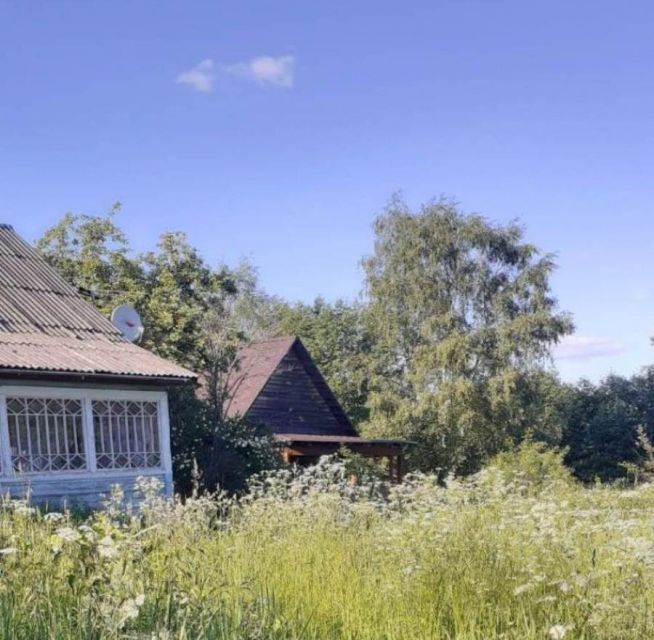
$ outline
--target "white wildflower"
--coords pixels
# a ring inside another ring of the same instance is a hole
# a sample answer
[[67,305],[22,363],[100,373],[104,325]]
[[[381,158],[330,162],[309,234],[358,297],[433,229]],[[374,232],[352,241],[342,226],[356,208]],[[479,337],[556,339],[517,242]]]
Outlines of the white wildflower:
[[136,603],[135,600],[130,598],[123,602],[120,608],[120,618],[122,623],[123,623],[129,620],[137,618],[139,613],[139,608]]
[[80,537],[78,531],[70,527],[63,527],[56,530],[56,536],[62,540],[66,542],[77,542]]
[[571,585],[567,582],[563,581],[559,583],[559,589],[564,593],[569,593],[572,589]]
[[94,530],[90,526],[86,525],[79,525],[78,529],[89,542],[93,542],[96,538],[96,534]]
[[47,522],[55,523],[59,522],[65,518],[65,517],[62,513],[56,512],[49,512],[51,513],[47,513],[44,517],[44,520]]
[[416,572],[417,568],[415,565],[409,565],[407,566],[402,568],[401,573],[405,576],[410,576]]
[[104,558],[109,559],[115,558],[118,554],[118,550],[111,536],[107,535],[98,542],[97,550],[99,555]]
[[540,603],[552,603],[557,601],[556,597],[551,595],[550,595],[542,597],[537,601]]
[[524,584],[519,586],[514,589],[513,594],[514,596],[518,596],[528,591],[532,588],[532,584]]
[[125,625],[127,621],[135,619],[138,617],[140,608],[143,604],[145,600],[145,596],[141,594],[135,598],[130,598],[124,601],[120,608],[119,615],[120,613],[120,621],[121,627]]
[[559,624],[557,624],[550,627],[548,631],[548,638],[551,640],[562,640],[566,635],[570,627]]

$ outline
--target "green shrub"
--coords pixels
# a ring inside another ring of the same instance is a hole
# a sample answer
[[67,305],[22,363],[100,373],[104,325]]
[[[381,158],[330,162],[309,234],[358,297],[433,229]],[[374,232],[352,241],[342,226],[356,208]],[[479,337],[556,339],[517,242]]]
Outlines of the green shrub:
[[513,451],[500,453],[492,459],[486,469],[486,473],[493,472],[499,473],[506,484],[511,483],[523,493],[533,495],[553,486],[565,487],[571,485],[573,481],[572,474],[564,462],[565,452],[548,446],[543,443],[527,438]]

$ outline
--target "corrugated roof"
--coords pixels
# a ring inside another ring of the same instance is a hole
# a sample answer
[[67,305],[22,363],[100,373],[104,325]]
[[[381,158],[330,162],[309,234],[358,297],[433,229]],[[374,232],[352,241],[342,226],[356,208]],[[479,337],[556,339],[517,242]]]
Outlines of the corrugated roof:
[[28,370],[66,373],[192,379],[195,374],[126,341],[108,319],[89,303],[39,256],[37,252],[19,237],[9,225],[0,224],[0,370]]

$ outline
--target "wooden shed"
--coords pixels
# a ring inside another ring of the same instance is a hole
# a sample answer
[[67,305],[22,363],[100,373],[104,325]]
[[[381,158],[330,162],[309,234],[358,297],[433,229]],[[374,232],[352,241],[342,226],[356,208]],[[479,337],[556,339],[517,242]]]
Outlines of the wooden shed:
[[286,461],[307,464],[316,461],[320,456],[336,453],[342,446],[365,457],[388,458],[390,476],[396,480],[401,480],[404,441],[361,438],[298,336],[273,339],[249,343],[240,349],[230,381],[230,396],[226,408],[227,417],[241,417],[270,429],[282,448],[282,455]]
[[167,397],[167,386],[194,380],[195,374],[126,341],[115,327],[74,289],[7,225],[0,224],[0,492],[20,497],[29,493],[38,501],[78,503],[97,505],[114,484],[121,485],[129,496],[138,475],[159,478],[169,494],[172,490],[172,474]]

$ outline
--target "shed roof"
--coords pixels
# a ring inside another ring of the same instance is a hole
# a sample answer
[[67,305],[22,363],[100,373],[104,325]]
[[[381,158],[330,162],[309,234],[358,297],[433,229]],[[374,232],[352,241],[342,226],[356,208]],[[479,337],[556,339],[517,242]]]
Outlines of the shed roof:
[[229,417],[245,416],[277,369],[286,355],[292,352],[297,356],[318,392],[336,420],[341,426],[345,433],[356,435],[356,431],[307,350],[297,336],[286,336],[273,339],[252,342],[241,347],[236,358],[236,367],[230,375],[229,391],[231,396],[226,412]]
[[182,380],[195,378],[195,374],[148,351],[125,340],[120,333],[94,306],[83,299],[36,251],[17,235],[11,226],[0,223],[0,373],[10,371],[31,371],[45,373],[130,377]]
[[229,388],[231,396],[227,408],[228,417],[245,416],[250,408],[281,361],[291,348],[296,338],[286,336],[280,338],[251,342],[242,346],[239,350],[236,359],[236,363],[230,374]]

